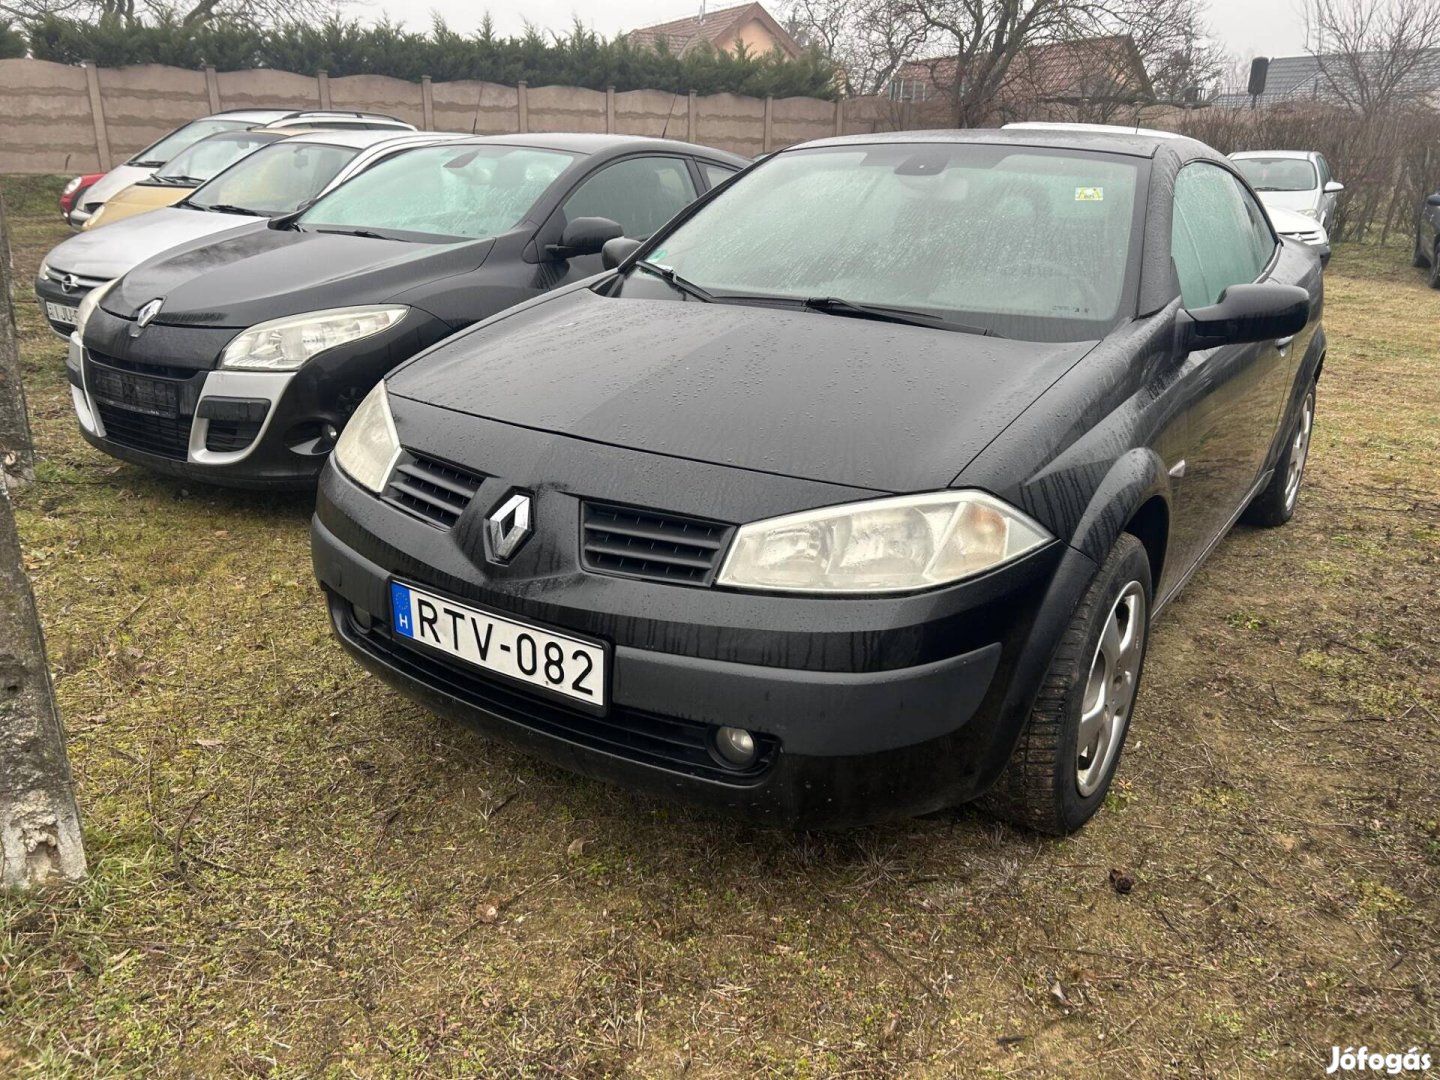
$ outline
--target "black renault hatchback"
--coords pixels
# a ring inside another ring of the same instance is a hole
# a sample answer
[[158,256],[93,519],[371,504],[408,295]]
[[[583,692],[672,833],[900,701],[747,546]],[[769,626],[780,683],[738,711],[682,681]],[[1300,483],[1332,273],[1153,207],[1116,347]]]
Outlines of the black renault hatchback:
[[995,813],[1046,832],[1078,829],[1102,803],[1128,732],[1152,622],[1237,518],[1279,526],[1297,506],[1324,351],[1320,265],[1311,250],[1275,235],[1258,200],[1224,157],[1193,141],[1157,134],[1035,129],[856,136],[788,148],[733,180],[646,243],[611,242],[612,273],[559,291],[464,332],[394,372],[361,403],[323,476],[313,527],[313,559],[339,639],[367,667],[435,711],[469,719],[571,769],[783,824],[835,825],[931,811],[982,796]]
[[270,228],[185,243],[142,263],[82,304],[68,368],[78,419],[86,440],[116,457],[208,482],[253,487],[311,487],[352,410],[384,373],[419,350],[482,318],[602,269],[600,247],[612,237],[647,237],[696,197],[747,163],[722,151],[671,141],[611,135],[536,134],[468,139],[414,149],[377,163],[297,213],[271,221]]

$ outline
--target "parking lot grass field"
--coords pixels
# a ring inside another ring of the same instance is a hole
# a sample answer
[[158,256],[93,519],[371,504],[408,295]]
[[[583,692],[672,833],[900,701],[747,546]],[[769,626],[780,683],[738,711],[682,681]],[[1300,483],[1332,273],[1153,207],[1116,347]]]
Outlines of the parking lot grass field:
[[69,739],[93,876],[68,895],[0,898],[0,1077],[612,1077],[1323,1076],[1333,1046],[1440,1053],[1440,306],[1403,248],[1340,246],[1327,275],[1329,343],[1307,483],[1295,521],[1275,532],[1238,527],[1157,625],[1130,744],[1105,811],[1076,838],[1042,840],[968,813],[823,835],[745,826],[566,774],[424,712],[360,672],[332,641],[308,561],[309,497],[248,495],[157,477],[93,451],[78,436],[63,375],[63,344],[44,327],[28,286],[45,251],[67,234],[54,208],[58,179],[6,178],[27,392],[40,458],[37,483],[16,498]]

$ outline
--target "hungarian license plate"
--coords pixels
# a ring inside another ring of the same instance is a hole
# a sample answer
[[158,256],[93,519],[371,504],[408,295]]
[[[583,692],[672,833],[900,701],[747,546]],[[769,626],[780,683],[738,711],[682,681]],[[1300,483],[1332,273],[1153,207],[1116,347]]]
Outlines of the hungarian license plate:
[[390,583],[393,632],[477,668],[597,708],[606,707],[607,653],[604,646],[474,608],[399,582]]
[[77,307],[46,301],[45,306],[47,317],[52,321],[68,325],[74,326],[77,318]]

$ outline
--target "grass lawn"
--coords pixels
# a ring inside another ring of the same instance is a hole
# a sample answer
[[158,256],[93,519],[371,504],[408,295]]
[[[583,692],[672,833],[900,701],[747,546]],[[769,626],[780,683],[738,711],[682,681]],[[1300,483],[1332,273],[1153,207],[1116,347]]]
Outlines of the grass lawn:
[[[1278,531],[1237,528],[1157,626],[1132,738],[1106,810],[1077,838],[1045,841],[969,814],[816,836],[748,827],[568,775],[429,715],[360,672],[332,642],[308,558],[308,497],[255,496],[161,478],[93,451],[78,436],[63,373],[63,344],[44,327],[28,287],[42,255],[66,234],[54,207],[58,180],[7,179],[27,389],[41,460],[38,482],[17,500],[69,738],[93,876],[68,896],[0,899],[0,1077],[590,1077],[1323,1076],[1333,1046],[1440,1051],[1440,299],[1408,265],[1408,249],[1340,247],[1328,274],[1328,352],[1308,479],[1296,520]],[[1128,895],[1111,887],[1112,867],[1134,877]]]

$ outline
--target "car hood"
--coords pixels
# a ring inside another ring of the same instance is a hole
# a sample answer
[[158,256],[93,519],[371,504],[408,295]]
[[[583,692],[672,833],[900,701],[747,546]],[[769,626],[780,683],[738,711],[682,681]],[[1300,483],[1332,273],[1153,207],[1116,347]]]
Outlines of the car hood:
[[473,269],[481,264],[493,243],[489,240],[440,245],[328,233],[262,228],[215,241],[190,243],[136,266],[101,302],[106,311],[129,319],[151,299],[164,298],[156,324],[239,328],[298,313],[340,306],[383,303],[428,281]]
[[1312,233],[1322,229],[1321,225],[1316,218],[1287,209],[1267,206],[1267,213],[1276,231],[1282,234]]
[[104,202],[126,188],[152,175],[153,169],[127,165],[121,165],[112,169],[83,192],[81,199],[82,206],[87,207]]
[[1262,202],[1268,210],[1275,209],[1297,211],[1316,208],[1318,201],[1317,193],[1311,190],[1305,191],[1264,191],[1258,193]]
[[262,228],[265,219],[172,207],[166,207],[135,218],[122,220],[95,230],[81,232],[63,241],[48,253],[44,261],[53,270],[85,277],[106,280],[122,275],[141,262],[186,242],[244,229]]
[[580,288],[484,325],[401,368],[387,383],[391,393],[481,417],[612,445],[699,461],[889,492],[941,489],[990,441],[1095,344],[1022,342],[788,309],[661,300],[609,299]]

